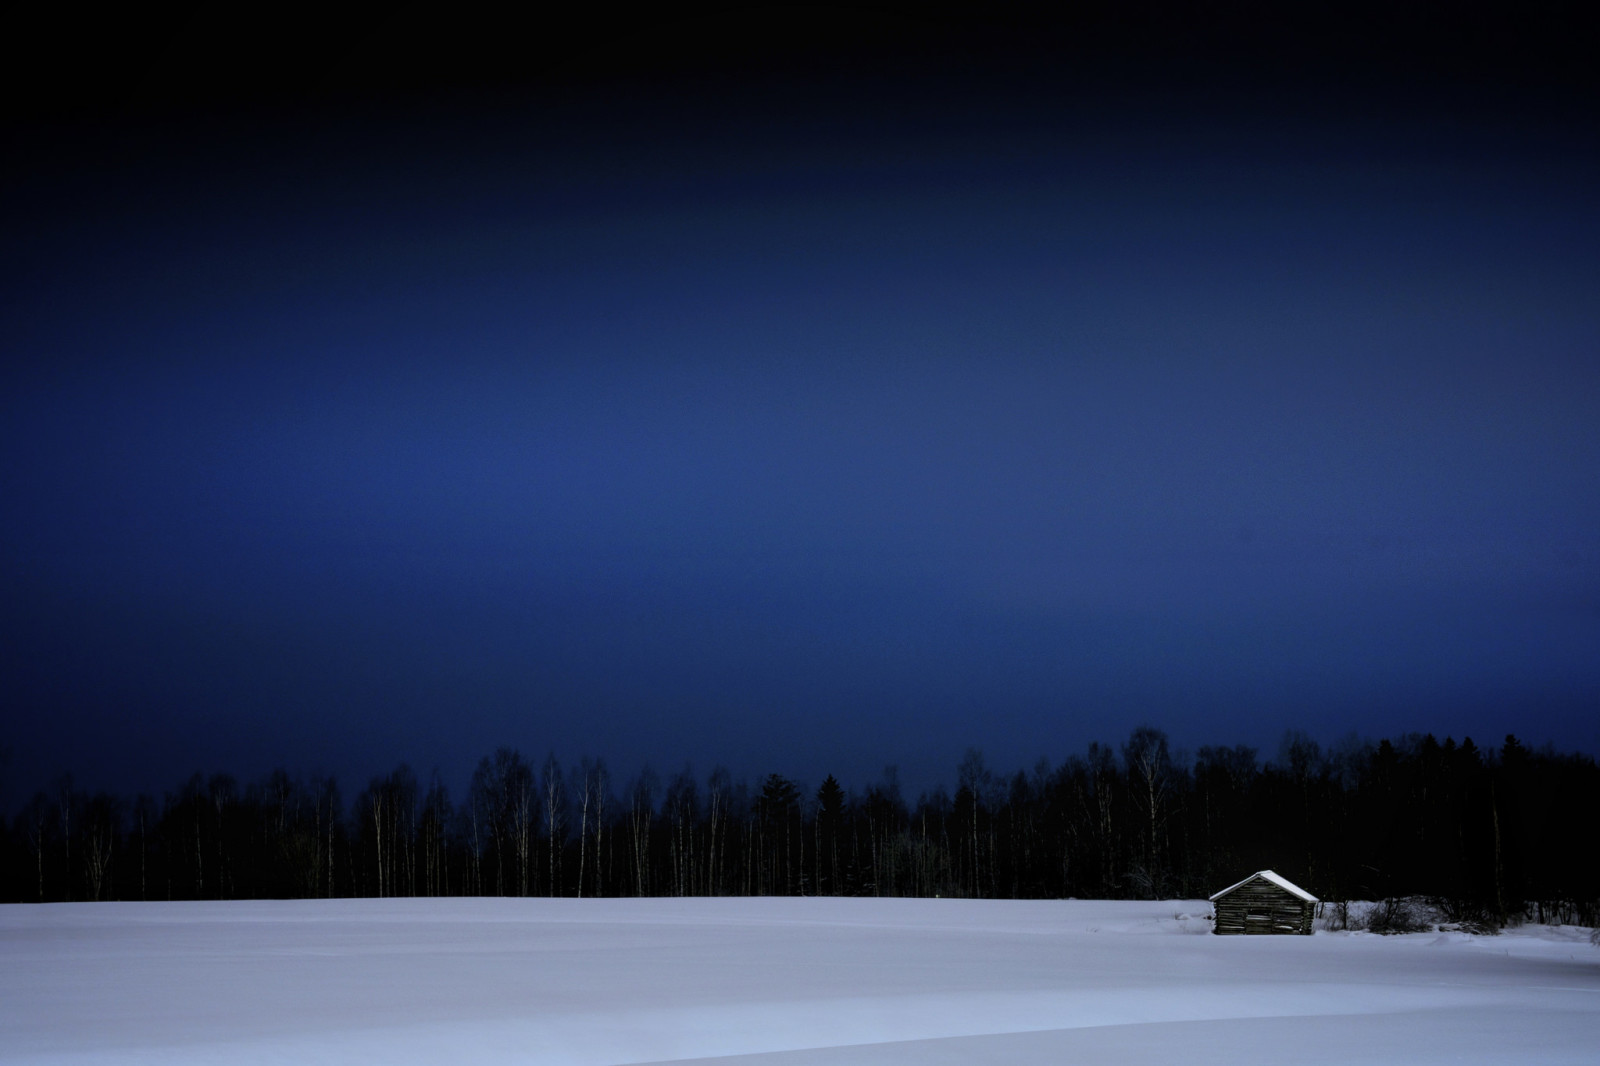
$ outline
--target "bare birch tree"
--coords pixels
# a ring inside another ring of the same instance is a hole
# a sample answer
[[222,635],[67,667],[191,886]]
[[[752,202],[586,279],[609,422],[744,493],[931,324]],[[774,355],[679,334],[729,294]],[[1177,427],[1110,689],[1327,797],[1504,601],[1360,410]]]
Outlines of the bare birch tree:
[[541,785],[548,851],[549,876],[547,893],[552,897],[561,894],[560,860],[566,837],[567,825],[567,803],[566,786],[560,763],[552,751],[545,761],[541,776]]

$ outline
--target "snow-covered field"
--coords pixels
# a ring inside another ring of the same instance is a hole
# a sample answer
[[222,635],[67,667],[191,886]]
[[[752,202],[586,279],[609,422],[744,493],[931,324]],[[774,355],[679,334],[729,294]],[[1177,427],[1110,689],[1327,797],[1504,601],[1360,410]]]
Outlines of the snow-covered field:
[[716,1061],[721,1064],[1229,1063],[1600,1063],[1600,952],[1578,928],[1525,927],[1495,938],[1435,933],[1396,937],[1355,934],[1249,938],[1209,936],[1204,902],[987,901],[766,898],[623,900],[393,900],[0,906],[0,1063],[624,1063]]

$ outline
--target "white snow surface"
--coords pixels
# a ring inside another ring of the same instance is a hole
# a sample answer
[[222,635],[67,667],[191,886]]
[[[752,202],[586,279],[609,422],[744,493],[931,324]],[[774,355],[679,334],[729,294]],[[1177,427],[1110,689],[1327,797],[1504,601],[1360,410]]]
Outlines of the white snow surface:
[[1393,937],[1354,933],[1267,937],[1212,937],[1204,902],[760,899],[535,900],[489,899],[11,905],[0,907],[0,1063],[717,1063],[721,1066],[826,1064],[1217,1063],[1600,1063],[1600,951],[1575,927],[1528,926],[1494,938],[1446,932]]

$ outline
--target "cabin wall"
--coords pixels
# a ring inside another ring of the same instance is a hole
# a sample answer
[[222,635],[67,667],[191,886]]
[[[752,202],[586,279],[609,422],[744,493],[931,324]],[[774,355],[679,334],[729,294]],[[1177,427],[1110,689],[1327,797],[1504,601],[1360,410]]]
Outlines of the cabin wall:
[[1214,902],[1215,923],[1213,931],[1217,934],[1310,934],[1314,905],[1264,880],[1256,880],[1243,885]]

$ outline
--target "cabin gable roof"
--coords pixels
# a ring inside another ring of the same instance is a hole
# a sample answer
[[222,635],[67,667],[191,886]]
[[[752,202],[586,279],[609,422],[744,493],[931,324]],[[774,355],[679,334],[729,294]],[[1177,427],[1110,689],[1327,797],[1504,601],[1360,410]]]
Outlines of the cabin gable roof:
[[1263,879],[1306,902],[1318,903],[1318,898],[1269,869],[1257,872],[1209,897],[1209,901],[1213,902],[1258,878]]

